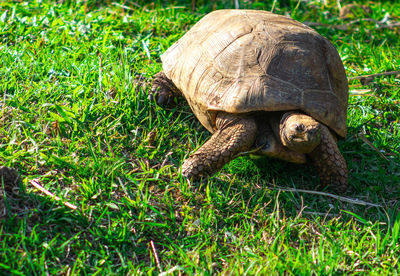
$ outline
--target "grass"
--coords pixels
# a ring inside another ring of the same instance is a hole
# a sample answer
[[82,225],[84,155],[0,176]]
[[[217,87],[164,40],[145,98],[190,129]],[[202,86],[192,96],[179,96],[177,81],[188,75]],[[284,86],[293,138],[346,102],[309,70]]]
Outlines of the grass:
[[[183,100],[173,109],[163,109],[148,98],[152,76],[161,69],[159,56],[205,14],[216,8],[232,8],[234,1],[197,1],[195,11],[191,7],[192,1],[146,3],[142,1],[44,1],[0,1],[0,90],[1,94],[0,157],[2,165],[17,168],[23,179],[18,190],[10,193],[2,186],[5,215],[0,221],[0,274],[31,275],[54,274],[76,275],[143,274],[194,274],[335,274],[397,274],[399,269],[400,191],[400,79],[395,76],[378,77],[370,82],[350,81],[351,91],[370,90],[361,96],[351,95],[348,110],[349,136],[338,144],[348,163],[350,188],[345,196],[378,204],[383,207],[363,206],[309,193],[281,191],[273,186],[313,190],[318,181],[314,168],[265,159],[238,158],[209,180],[189,185],[177,171],[183,160],[209,137]],[[400,3],[369,2],[370,11],[354,10],[341,19],[336,1],[268,1],[239,1],[241,8],[264,9],[293,16],[296,20],[321,23],[313,27],[333,42],[342,57],[348,77],[400,69],[400,28],[382,28],[376,21],[355,19],[368,18],[380,21],[388,14],[390,23],[400,21]],[[30,183],[33,179],[52,193],[77,206],[75,211],[36,190]]]

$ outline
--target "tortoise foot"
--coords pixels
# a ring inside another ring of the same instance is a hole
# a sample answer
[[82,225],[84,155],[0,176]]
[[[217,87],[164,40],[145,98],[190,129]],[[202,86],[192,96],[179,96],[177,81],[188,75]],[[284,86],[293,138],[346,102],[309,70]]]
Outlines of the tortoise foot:
[[175,96],[179,91],[178,89],[173,83],[165,74],[162,70],[161,72],[157,73],[154,78],[151,91],[151,94],[154,95],[156,100],[159,105],[170,105],[174,103]]

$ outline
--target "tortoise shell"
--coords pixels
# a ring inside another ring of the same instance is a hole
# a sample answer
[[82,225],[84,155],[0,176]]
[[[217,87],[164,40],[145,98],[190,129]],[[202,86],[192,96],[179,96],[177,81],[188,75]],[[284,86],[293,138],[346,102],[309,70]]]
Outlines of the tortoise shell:
[[217,112],[222,111],[230,113],[249,113],[261,111],[277,111],[300,110],[326,125],[343,138],[346,134],[346,122],[348,95],[348,84],[343,64],[335,47],[325,38],[312,29],[301,23],[283,16],[264,11],[248,10],[217,10],[206,15],[162,55],[163,70],[166,75],[184,95],[198,119],[211,132],[215,132],[215,117]]

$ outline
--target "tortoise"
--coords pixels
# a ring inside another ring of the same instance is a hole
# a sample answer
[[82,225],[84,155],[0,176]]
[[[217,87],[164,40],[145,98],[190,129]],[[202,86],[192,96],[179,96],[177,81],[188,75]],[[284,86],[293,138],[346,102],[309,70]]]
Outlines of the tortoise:
[[239,155],[250,152],[301,164],[311,159],[318,172],[322,186],[328,185],[339,194],[346,191],[348,174],[346,162],[337,145],[337,139],[344,138],[347,132],[346,123],[348,96],[348,84],[343,64],[335,47],[325,38],[309,27],[292,19],[265,11],[249,10],[218,10],[207,14],[161,56],[163,70],[155,75],[152,90],[159,104],[169,104],[179,93],[185,97],[195,115],[204,127],[212,133],[212,137],[182,164],[182,174],[188,178],[196,180],[213,174]]

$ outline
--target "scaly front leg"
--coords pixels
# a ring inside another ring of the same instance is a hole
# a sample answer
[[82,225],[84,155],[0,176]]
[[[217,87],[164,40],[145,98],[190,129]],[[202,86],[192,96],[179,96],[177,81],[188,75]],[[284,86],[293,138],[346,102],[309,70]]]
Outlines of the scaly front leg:
[[317,169],[320,176],[321,184],[324,186],[329,186],[333,189],[339,193],[343,193],[346,191],[348,184],[348,172],[346,162],[339,149],[336,143],[335,139],[327,127],[321,124],[321,142],[309,155],[313,161],[314,164]]
[[250,118],[246,118],[231,114],[221,112],[217,115],[216,122],[217,129],[210,139],[184,162],[182,166],[182,174],[186,177],[190,179],[196,180],[202,177],[210,176],[218,171],[226,164],[236,157],[241,152],[248,151],[252,146],[255,140],[257,133],[257,125],[254,119]]

